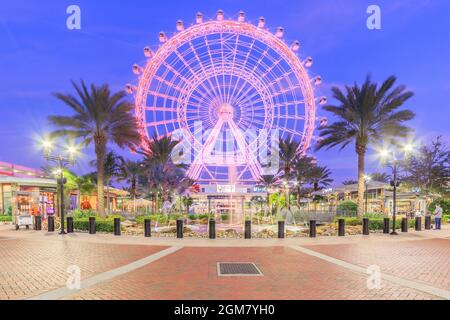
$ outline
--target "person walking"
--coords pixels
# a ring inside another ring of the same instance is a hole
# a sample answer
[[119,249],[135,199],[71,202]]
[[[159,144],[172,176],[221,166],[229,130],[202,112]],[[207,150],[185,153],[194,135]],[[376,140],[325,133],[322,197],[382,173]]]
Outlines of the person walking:
[[441,228],[442,213],[443,213],[442,207],[438,204],[435,209],[434,213],[435,217],[435,228],[436,230],[440,230]]

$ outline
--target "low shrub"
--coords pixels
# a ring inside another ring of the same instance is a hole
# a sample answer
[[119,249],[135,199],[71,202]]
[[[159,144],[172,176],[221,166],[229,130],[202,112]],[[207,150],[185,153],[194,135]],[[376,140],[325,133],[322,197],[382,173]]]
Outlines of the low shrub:
[[339,211],[352,212],[357,212],[357,207],[358,207],[357,203],[348,200],[341,203],[337,206],[337,210]]
[[0,215],[0,222],[12,222],[12,216],[10,215]]
[[[103,218],[96,218],[96,231],[99,232],[105,232],[112,233],[114,230],[114,221],[113,219]],[[79,231],[88,231],[89,229],[89,218],[84,218],[80,219],[74,220],[74,230]]]
[[443,211],[443,214],[448,215],[450,215],[450,198],[441,198],[443,199],[439,199],[435,200],[429,205],[428,210],[433,213],[435,209],[437,204],[438,204],[442,207]]
[[168,221],[168,217],[163,215],[155,214],[153,215],[141,215],[136,217],[136,223],[139,225],[143,225],[145,219],[149,219],[153,222],[164,223]]
[[72,211],[69,216],[73,217],[75,221],[75,219],[80,219],[92,217],[96,217],[97,215],[97,213],[95,211],[91,210],[85,210],[77,209],[73,211]]
[[221,217],[222,220],[227,221],[229,220],[229,215],[227,214],[222,214]]
[[[386,217],[381,217],[379,218],[369,218],[369,230],[374,231],[376,231],[383,230],[384,222],[384,218]],[[364,221],[360,218],[351,217],[349,218],[341,218],[345,220],[345,224],[349,226],[362,226],[362,221]],[[415,224],[415,220],[413,219],[408,219],[408,224],[409,228],[414,228]],[[401,219],[396,218],[396,224],[397,228],[401,228]],[[341,217],[336,217],[334,221],[336,224],[338,221]],[[390,227],[392,227],[392,217],[390,220]],[[424,219],[422,219],[422,224],[424,223]]]

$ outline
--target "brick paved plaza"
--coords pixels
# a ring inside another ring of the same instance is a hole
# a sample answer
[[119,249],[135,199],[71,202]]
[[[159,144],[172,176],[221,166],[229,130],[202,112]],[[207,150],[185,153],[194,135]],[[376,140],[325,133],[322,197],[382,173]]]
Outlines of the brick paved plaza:
[[[342,238],[324,237],[313,239],[308,238],[236,240],[165,239],[124,236],[76,234],[65,236],[32,231],[13,231],[12,226],[0,226],[0,299],[158,299],[323,299],[450,299],[450,228],[446,227],[441,232],[432,230],[402,234],[395,238],[386,235],[354,236]],[[254,262],[264,275],[259,277],[219,277],[217,273],[217,262]],[[74,265],[81,269],[81,290],[70,290],[66,288],[67,268]],[[378,266],[381,273],[380,287],[369,289],[367,283],[369,275],[365,272],[369,266]]]

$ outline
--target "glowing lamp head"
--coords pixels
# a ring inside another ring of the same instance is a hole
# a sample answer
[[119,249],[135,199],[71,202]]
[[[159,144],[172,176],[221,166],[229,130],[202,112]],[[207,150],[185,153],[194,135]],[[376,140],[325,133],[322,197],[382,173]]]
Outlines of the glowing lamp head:
[[370,175],[364,175],[364,180],[367,182],[371,181],[372,179]]
[[217,13],[217,20],[219,21],[223,21],[224,19],[224,14],[222,10],[218,10]]
[[199,11],[196,15],[196,23],[199,24],[203,23],[203,14],[200,12]]
[[292,51],[296,52],[299,51],[300,47],[300,42],[298,41],[294,41],[291,47]]
[[176,27],[179,32],[184,30],[184,25],[182,20],[178,20],[177,23]]
[[144,49],[144,53],[145,57],[149,58],[153,57],[153,52],[149,47],[145,47]]
[[42,147],[47,151],[51,149],[53,145],[51,141],[49,140],[44,140],[42,143]]
[[411,144],[406,144],[403,148],[404,152],[410,154],[408,153],[412,153],[414,150],[414,146]]
[[76,155],[78,153],[78,149],[74,146],[69,146],[67,149],[68,153],[72,156]]
[[240,11],[239,14],[238,18],[238,22],[244,22],[245,20],[245,13],[244,11]]
[[265,26],[265,19],[264,17],[260,17],[258,23],[258,28],[264,28]]
[[382,159],[386,159],[388,158],[390,153],[389,154],[389,150],[385,149],[379,151],[379,155]]
[[159,39],[160,43],[165,43],[167,40],[167,38],[164,32],[160,32],[159,35]]
[[275,32],[276,37],[281,38],[283,38],[284,34],[284,28],[282,27],[278,27],[276,33]]

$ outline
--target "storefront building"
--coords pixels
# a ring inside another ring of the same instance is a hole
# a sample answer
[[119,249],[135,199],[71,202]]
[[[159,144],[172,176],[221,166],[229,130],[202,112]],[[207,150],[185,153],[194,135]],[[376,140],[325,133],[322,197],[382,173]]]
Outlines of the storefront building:
[[0,214],[19,215],[41,215],[46,216],[56,214],[57,202],[57,183],[55,179],[46,179],[44,174],[38,170],[33,169],[2,162],[0,162]]

